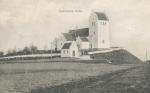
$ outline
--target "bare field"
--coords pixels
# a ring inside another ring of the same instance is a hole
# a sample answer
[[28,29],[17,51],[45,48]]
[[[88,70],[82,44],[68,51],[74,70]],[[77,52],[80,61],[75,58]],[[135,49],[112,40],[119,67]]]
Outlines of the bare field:
[[4,64],[0,64],[0,93],[18,93],[27,92],[33,89],[43,88],[51,86],[63,84],[72,81],[74,81],[88,77],[93,76],[103,75],[109,73],[120,70],[125,69],[127,69],[131,67],[136,66],[136,64],[126,64],[120,65],[102,64],[104,63],[96,64],[93,63],[89,64],[84,63],[66,62],[58,62],[54,63],[55,62],[51,63],[14,63]]

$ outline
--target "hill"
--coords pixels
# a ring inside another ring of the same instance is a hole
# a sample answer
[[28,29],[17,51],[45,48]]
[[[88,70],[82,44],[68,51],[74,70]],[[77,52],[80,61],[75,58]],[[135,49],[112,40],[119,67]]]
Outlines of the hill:
[[141,60],[134,55],[127,51],[128,50],[122,49],[118,49],[120,50],[115,50],[110,52],[102,53],[98,53],[90,55],[92,57],[95,59],[104,59],[108,60],[113,63],[116,64],[129,63],[133,64],[136,63],[140,63],[143,61]]

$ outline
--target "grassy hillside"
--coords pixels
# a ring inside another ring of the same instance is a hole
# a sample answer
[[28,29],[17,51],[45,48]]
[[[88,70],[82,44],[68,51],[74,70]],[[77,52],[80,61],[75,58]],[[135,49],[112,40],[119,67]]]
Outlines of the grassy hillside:
[[94,57],[94,59],[106,59],[110,61],[115,64],[130,63],[138,63],[143,62],[141,60],[126,50],[124,49],[120,49],[122,50],[116,50],[112,52],[102,53],[97,53],[99,54],[90,55]]
[[[74,81],[77,81],[81,79],[85,80],[83,79],[89,77],[90,77],[107,74],[107,73],[111,73],[117,71],[130,68],[136,66],[136,64],[131,64],[133,65],[127,64],[120,65],[104,64],[99,64],[91,63],[91,64],[72,62],[56,62],[50,63],[50,62],[48,63],[23,63],[25,64],[19,63],[14,63],[4,64],[0,64],[0,93],[24,93],[28,92],[32,90],[40,89],[44,89],[51,86],[55,86],[63,84]],[[55,93],[53,92],[46,92],[49,93]]]

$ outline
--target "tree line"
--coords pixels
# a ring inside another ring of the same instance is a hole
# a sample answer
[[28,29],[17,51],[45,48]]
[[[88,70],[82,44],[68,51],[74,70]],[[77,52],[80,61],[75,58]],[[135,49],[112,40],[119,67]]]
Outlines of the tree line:
[[61,51],[53,50],[38,50],[38,47],[34,45],[30,45],[32,46],[25,46],[23,49],[19,50],[14,49],[12,50],[8,50],[6,54],[4,56],[4,52],[0,51],[0,57],[11,56],[23,55],[36,54],[47,54],[54,53],[58,53]]

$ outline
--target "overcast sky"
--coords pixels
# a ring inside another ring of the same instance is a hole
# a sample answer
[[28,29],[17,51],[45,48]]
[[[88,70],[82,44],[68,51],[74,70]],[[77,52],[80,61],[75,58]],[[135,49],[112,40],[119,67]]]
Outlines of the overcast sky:
[[[112,46],[121,46],[127,49],[143,60],[145,54],[145,50],[148,49],[150,56],[150,4],[150,0],[0,0],[0,50],[5,51],[9,49],[15,49],[13,48],[20,49],[24,47],[24,46],[33,44],[37,46],[41,49],[45,47],[45,48],[49,48],[50,43],[52,40],[63,32],[67,32],[69,29],[73,29],[77,26],[79,28],[88,27],[88,19],[90,14],[93,9],[99,10],[106,13],[109,18],[111,23],[110,27],[111,37]],[[63,10],[80,10],[80,12],[60,12]]]

